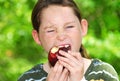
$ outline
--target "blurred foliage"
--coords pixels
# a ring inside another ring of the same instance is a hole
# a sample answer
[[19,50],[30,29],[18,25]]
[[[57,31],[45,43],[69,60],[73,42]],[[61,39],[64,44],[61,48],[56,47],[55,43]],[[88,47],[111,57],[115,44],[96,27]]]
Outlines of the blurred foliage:
[[[31,35],[32,28],[31,21],[31,12],[34,5],[36,1],[34,0],[19,0],[21,1],[15,0],[0,0],[0,73],[0,81],[16,81],[19,76],[25,71],[29,69],[33,66],[39,63],[48,61],[47,60],[47,55],[42,47],[38,46],[34,41]],[[82,14],[83,18],[87,19],[89,23],[89,28],[88,35],[84,38],[83,42],[91,58],[98,58],[111,64],[112,64],[120,76],[120,42],[119,44],[120,38],[120,0],[74,0],[77,4]]]

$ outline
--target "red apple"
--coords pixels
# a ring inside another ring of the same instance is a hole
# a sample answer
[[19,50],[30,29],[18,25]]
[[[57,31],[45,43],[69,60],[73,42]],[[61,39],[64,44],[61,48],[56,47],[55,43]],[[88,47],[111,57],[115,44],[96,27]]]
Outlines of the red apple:
[[61,55],[59,52],[59,50],[64,50],[62,51],[68,52],[68,50],[71,50],[71,46],[68,44],[60,46],[56,46],[50,49],[52,50],[49,51],[48,58],[49,62],[53,67],[58,60],[57,57],[57,55]]

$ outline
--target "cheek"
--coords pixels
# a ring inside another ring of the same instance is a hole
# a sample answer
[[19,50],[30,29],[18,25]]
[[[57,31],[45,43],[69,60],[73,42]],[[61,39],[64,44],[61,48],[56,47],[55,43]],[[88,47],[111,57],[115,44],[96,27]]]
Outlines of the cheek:
[[48,52],[49,52],[49,51],[54,44],[54,40],[53,42],[54,38],[53,37],[45,36],[41,38],[41,42],[44,49]]
[[81,39],[82,38],[82,34],[80,29],[77,29],[71,33],[74,39],[77,40]]
[[82,41],[82,35],[80,34],[74,34],[73,39],[75,42],[76,43],[78,43]]
[[73,50],[79,51],[82,41],[82,36],[80,32],[81,31],[77,31],[73,34],[72,38],[73,44],[75,49]]

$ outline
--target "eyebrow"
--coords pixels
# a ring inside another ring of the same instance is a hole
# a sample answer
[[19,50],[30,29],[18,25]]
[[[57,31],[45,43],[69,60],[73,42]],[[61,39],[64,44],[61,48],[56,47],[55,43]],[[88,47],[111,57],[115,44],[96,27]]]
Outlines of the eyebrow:
[[75,23],[75,21],[72,21],[65,23],[65,25],[73,23]]
[[49,25],[51,26],[46,26],[42,29],[44,30],[48,28],[51,28],[56,25]]

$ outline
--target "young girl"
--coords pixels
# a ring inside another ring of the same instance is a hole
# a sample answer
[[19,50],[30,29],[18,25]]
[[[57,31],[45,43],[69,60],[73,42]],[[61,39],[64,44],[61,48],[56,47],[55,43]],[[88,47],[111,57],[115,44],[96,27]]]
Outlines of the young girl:
[[56,66],[51,66],[51,64],[49,62],[44,64],[40,64],[35,66],[31,69],[24,73],[18,80],[19,81],[118,81],[118,77],[116,72],[113,67],[109,64],[96,59],[89,59],[82,44],[82,40],[83,38],[87,33],[88,24],[86,20],[81,18],[80,12],[79,11],[76,5],[73,0],[38,0],[38,1],[33,10],[32,15],[32,23],[34,28],[32,32],[33,37],[36,43],[42,46],[46,51],[48,53],[52,47],[57,46],[68,45],[68,43],[71,47],[71,50],[67,52],[65,52],[61,50],[58,52],[63,56],[57,56],[58,60],[55,65]]

